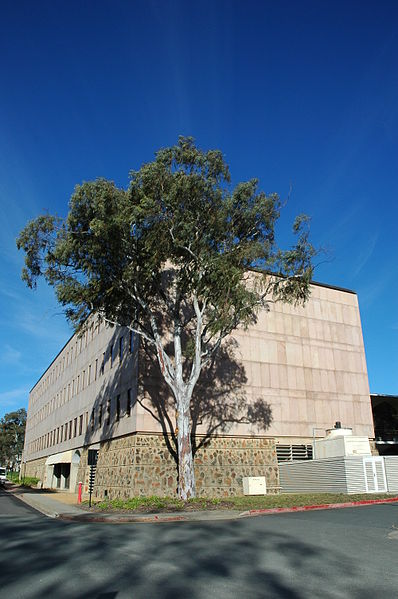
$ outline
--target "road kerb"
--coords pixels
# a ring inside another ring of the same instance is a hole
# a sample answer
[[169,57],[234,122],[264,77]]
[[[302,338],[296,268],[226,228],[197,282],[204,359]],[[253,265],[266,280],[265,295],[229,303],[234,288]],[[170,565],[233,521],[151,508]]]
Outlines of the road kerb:
[[240,517],[245,517],[265,515],[299,512],[315,510],[336,509],[359,507],[369,505],[390,503],[394,502],[398,502],[398,497],[394,497],[392,498],[369,500],[363,500],[355,502],[335,503],[303,506],[299,506],[276,508],[270,508],[246,511],[239,514]]

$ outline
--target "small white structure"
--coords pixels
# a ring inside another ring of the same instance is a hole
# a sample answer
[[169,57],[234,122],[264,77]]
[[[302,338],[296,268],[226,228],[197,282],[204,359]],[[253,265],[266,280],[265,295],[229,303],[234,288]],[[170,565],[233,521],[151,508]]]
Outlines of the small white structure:
[[244,495],[266,495],[266,481],[265,477],[243,477],[243,489]]
[[333,457],[354,456],[371,456],[371,450],[368,436],[352,436],[352,428],[343,428],[336,426],[327,430],[327,434],[323,439],[315,440],[313,454],[314,459],[324,459]]
[[67,491],[71,492],[75,492],[78,470],[80,462],[80,450],[70,450],[49,456],[46,461],[46,478],[44,482],[45,487]]
[[334,428],[328,430],[325,438],[314,441],[314,460],[290,461],[279,463],[280,481],[282,492],[287,493],[345,493],[343,494],[398,492],[398,456],[388,456],[382,457],[372,456],[368,437],[352,436],[352,428],[342,428],[338,421]]

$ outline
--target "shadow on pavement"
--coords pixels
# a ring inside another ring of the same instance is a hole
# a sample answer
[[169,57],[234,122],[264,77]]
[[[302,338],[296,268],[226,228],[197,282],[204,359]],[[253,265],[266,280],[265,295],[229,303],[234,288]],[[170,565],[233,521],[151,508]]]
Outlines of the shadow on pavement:
[[118,526],[77,524],[56,521],[20,519],[13,521],[8,520],[0,521],[0,532],[3,540],[0,561],[0,577],[3,596],[30,599],[50,597],[60,599],[119,599],[128,598],[197,599],[242,597],[280,599],[304,599],[318,597],[325,599],[340,597],[370,599],[379,596],[391,596],[391,586],[383,588],[384,580],[375,580],[374,586],[363,578],[357,555],[349,556],[337,548],[324,547],[321,539],[315,544],[280,531],[268,530],[260,521],[242,522],[127,525]]
[[20,485],[16,485],[12,483],[7,483],[3,488],[4,490],[12,492],[12,494],[17,495],[29,493],[38,494],[55,494],[58,492],[54,490],[45,488],[40,489],[28,486]]

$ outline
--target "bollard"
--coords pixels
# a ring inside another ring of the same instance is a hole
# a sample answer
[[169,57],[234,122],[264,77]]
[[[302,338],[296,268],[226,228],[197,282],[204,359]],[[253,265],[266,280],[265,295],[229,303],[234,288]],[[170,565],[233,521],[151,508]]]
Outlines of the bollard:
[[80,504],[82,500],[82,482],[79,482],[78,485],[78,504]]

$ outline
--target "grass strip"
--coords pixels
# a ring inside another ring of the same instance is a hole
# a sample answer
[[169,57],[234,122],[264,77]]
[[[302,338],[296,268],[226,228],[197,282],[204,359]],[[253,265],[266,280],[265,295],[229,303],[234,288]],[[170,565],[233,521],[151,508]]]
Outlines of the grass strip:
[[261,509],[299,507],[310,505],[320,505],[332,503],[342,503],[369,500],[391,498],[390,494],[357,494],[353,495],[325,493],[315,494],[287,494],[260,496],[238,496],[222,498],[197,498],[184,501],[176,498],[151,496],[147,497],[133,497],[125,500],[119,499],[107,500],[95,503],[92,509],[97,511],[150,513],[163,512],[213,510],[236,510],[240,511]]

